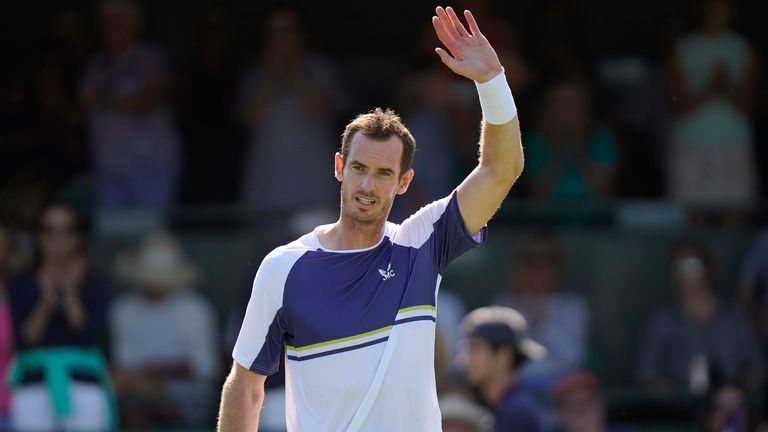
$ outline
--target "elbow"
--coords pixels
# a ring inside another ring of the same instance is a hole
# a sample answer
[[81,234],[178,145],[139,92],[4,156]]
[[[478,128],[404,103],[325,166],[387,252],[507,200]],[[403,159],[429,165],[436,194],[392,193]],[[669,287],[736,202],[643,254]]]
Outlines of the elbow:
[[522,153],[521,152],[519,156],[516,160],[512,170],[513,179],[512,182],[513,183],[522,175],[524,168],[525,164],[524,157]]
[[520,157],[513,159],[510,163],[499,166],[494,166],[490,167],[490,173],[492,177],[498,185],[505,187],[509,190],[522,174],[524,167],[524,160],[521,153]]

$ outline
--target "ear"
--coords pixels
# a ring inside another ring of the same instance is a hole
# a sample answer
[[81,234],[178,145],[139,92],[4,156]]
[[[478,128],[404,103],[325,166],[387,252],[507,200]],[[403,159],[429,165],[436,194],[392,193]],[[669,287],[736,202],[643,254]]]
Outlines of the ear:
[[335,178],[340,182],[342,181],[343,177],[343,166],[344,162],[342,158],[342,155],[338,152],[335,153],[334,168],[335,166],[334,172]]
[[515,355],[514,350],[510,345],[503,344],[498,348],[497,353],[498,359],[500,363],[500,367],[504,369],[515,368],[517,367],[518,360]]
[[413,179],[415,173],[413,169],[410,169],[401,177],[397,191],[397,195],[401,195],[406,192],[408,188],[410,183]]

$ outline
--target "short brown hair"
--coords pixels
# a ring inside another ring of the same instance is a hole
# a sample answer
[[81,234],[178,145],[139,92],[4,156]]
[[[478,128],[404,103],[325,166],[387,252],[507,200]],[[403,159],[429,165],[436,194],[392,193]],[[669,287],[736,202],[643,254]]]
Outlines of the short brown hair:
[[415,140],[410,132],[402,122],[400,117],[391,109],[382,110],[378,107],[365,114],[359,114],[346,126],[342,136],[341,153],[344,166],[350,151],[350,141],[354,133],[358,131],[369,138],[379,140],[386,140],[394,135],[400,138],[403,144],[403,150],[401,158],[401,176],[412,166],[415,149]]

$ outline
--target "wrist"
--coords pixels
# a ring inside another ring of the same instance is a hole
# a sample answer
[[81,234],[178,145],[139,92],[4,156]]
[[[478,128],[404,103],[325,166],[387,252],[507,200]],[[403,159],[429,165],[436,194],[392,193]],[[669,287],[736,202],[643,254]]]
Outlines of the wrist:
[[485,82],[481,82],[475,81],[482,110],[484,119],[487,123],[496,125],[503,124],[511,120],[517,115],[517,111],[503,68],[500,72]]

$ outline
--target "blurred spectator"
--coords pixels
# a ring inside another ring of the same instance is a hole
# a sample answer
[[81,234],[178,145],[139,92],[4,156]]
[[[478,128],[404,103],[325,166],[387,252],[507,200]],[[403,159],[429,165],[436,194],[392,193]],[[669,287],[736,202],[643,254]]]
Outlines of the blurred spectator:
[[654,391],[688,392],[698,396],[707,392],[715,379],[739,384],[753,390],[762,384],[765,373],[765,361],[755,335],[744,316],[735,308],[721,301],[716,297],[714,288],[715,280],[713,262],[708,252],[700,246],[690,243],[683,243],[674,247],[669,262],[670,279],[677,295],[677,304],[662,306],[649,322],[639,354],[638,378],[643,385]]
[[[8,372],[13,351],[13,338],[11,322],[11,314],[7,298],[7,281],[9,277],[12,265],[12,259],[13,249],[11,233],[0,225],[0,376],[4,377],[8,376]],[[0,387],[0,430],[5,430],[9,427],[10,392],[5,379]]]
[[447,393],[439,396],[438,401],[442,417],[442,432],[490,432],[493,424],[493,414],[483,407],[473,402],[464,396],[456,393]]
[[606,402],[598,379],[589,372],[573,372],[561,378],[554,387],[552,393],[552,399],[558,418],[561,432],[616,432],[629,430],[624,428],[607,427]]
[[733,15],[730,0],[702,0],[699,11],[699,29],[679,41],[674,48],[671,61],[671,90],[677,116],[672,132],[668,156],[668,193],[671,198],[687,203],[709,205],[746,205],[757,195],[757,175],[753,147],[753,132],[750,118],[756,93],[756,59],[748,40],[728,29]]
[[[333,118],[343,99],[335,68],[327,61],[307,51],[298,13],[288,9],[280,9],[271,14],[264,25],[264,42],[261,62],[245,75],[241,96],[242,104],[242,118],[249,130],[249,137],[245,160],[242,196],[245,203],[254,209],[280,211],[327,206],[337,192],[332,167],[332,153],[337,144],[337,133],[334,129]],[[328,165],[317,162],[328,160]]]
[[599,123],[595,117],[588,88],[577,80],[562,80],[551,86],[544,94],[535,130],[526,137],[526,169],[524,174],[531,185],[533,197],[539,201],[562,200],[581,200],[607,198],[611,196],[614,190],[614,180],[617,161],[617,148],[615,139],[610,129]]
[[745,256],[741,269],[737,289],[737,299],[754,323],[764,347],[768,347],[768,231],[763,231],[756,236]]
[[696,430],[703,432],[745,432],[751,430],[755,430],[751,423],[752,419],[750,413],[748,402],[748,397],[743,388],[737,385],[729,385],[725,384],[717,388],[708,396],[705,407]]
[[528,364],[520,372],[520,379],[526,386],[545,394],[549,394],[552,384],[564,373],[581,366],[586,357],[591,313],[587,302],[578,294],[561,292],[565,277],[566,268],[565,255],[561,245],[553,234],[545,231],[532,232],[524,239],[512,265],[507,290],[499,295],[494,302],[501,305],[513,307],[525,317],[532,338],[543,345],[547,350],[547,357],[541,361]]
[[133,285],[134,291],[121,296],[114,301],[110,313],[111,338],[115,383],[120,402],[123,427],[130,428],[177,425],[200,425],[209,418],[214,397],[212,382],[218,371],[215,336],[215,321],[212,308],[207,300],[191,289],[198,278],[198,270],[187,258],[179,241],[167,233],[155,233],[149,235],[133,248],[122,252],[114,262],[117,275]]
[[[240,73],[239,56],[235,49],[232,36],[233,26],[232,18],[227,11],[218,7],[211,7],[201,17],[199,25],[199,35],[195,51],[184,63],[181,69],[177,97],[177,107],[185,145],[185,164],[182,188],[182,200],[187,203],[233,202],[236,198],[236,190],[239,180],[242,155],[242,139],[240,135],[235,113],[238,77]],[[215,148],[215,158],[211,155]]]
[[173,203],[176,191],[181,161],[179,138],[167,103],[169,82],[164,58],[161,51],[138,44],[138,33],[141,23],[141,15],[138,5],[131,0],[107,0],[101,5],[100,16],[105,48],[91,59],[82,80],[81,91],[81,102],[88,111],[91,146],[93,157],[96,201],[100,206],[110,208],[132,207],[162,209]]
[[514,309],[498,306],[478,308],[469,313],[462,322],[462,331],[467,340],[463,351],[459,354],[458,362],[465,370],[469,383],[477,388],[485,403],[495,410],[495,432],[521,430],[529,432],[544,431],[545,413],[542,407],[522,389],[518,381],[518,370],[530,360],[539,360],[546,355],[546,349],[527,336],[527,327],[525,319]]
[[[84,218],[71,206],[61,203],[52,203],[43,208],[38,219],[37,231],[38,255],[34,268],[14,276],[8,283],[8,295],[13,321],[14,341],[20,355],[17,360],[11,406],[11,419],[14,430],[21,431],[59,430],[94,431],[105,430],[110,419],[109,402],[105,388],[106,370],[100,355],[85,349],[100,346],[105,329],[106,287],[100,277],[92,270],[86,247],[86,224]],[[71,409],[62,413],[60,402],[61,390],[52,381],[50,368],[63,367],[69,380],[69,391],[64,387],[64,396]],[[35,361],[38,354],[48,358],[51,363]],[[99,368],[83,367],[98,362]],[[28,367],[24,361],[31,359]],[[74,360],[62,360],[66,357]]]

